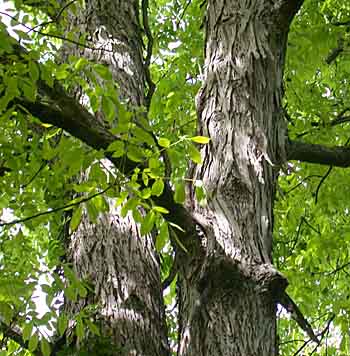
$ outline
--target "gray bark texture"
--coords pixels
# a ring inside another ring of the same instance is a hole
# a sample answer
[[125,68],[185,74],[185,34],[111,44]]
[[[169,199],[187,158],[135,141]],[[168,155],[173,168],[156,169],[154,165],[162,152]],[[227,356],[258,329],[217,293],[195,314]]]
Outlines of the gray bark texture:
[[[248,0],[208,0],[205,22],[206,40],[203,85],[197,97],[199,134],[210,137],[211,142],[202,149],[203,165],[190,169],[192,178],[202,181],[207,192],[207,205],[203,207],[196,202],[192,185],[188,185],[186,209],[172,204],[169,184],[160,200],[172,213],[173,221],[185,228],[185,232],[179,236],[188,253],[174,243],[177,252],[179,319],[179,356],[217,355],[254,356],[276,355],[276,302],[278,295],[286,286],[286,280],[273,268],[271,257],[274,194],[279,164],[286,160],[286,128],[281,109],[283,64],[289,23],[301,2]],[[77,231],[71,236],[67,255],[79,277],[93,282],[94,293],[76,303],[67,302],[66,309],[75,313],[87,305],[96,303],[99,307],[96,319],[100,322],[103,335],[111,338],[110,355],[130,355],[165,356],[170,354],[168,343],[161,284],[159,261],[151,236],[141,237],[138,226],[130,216],[121,218],[111,199],[109,213],[99,217],[97,223],[91,223],[85,214]],[[138,1],[87,0],[85,8],[72,17],[71,25],[78,33],[89,33],[90,48],[64,47],[63,58],[72,53],[108,65],[119,88],[117,95],[129,104],[131,109],[147,105],[145,90],[149,84],[143,58],[139,6]],[[96,120],[103,122],[103,114],[95,113]]]
[[196,201],[192,187],[189,187],[189,205],[202,233],[201,244],[197,244],[193,257],[184,256],[180,276],[181,292],[179,313],[181,317],[180,355],[219,355],[264,356],[276,354],[276,313],[275,306],[278,293],[286,287],[286,281],[271,265],[273,218],[273,203],[279,162],[284,162],[286,126],[281,110],[283,68],[288,26],[288,20],[281,17],[276,22],[278,10],[273,2],[261,1],[212,0],[208,2],[206,25],[205,69],[202,87],[197,97],[197,105],[200,134],[211,138],[210,144],[202,148],[203,165],[195,167],[193,178],[202,180],[208,195],[206,207],[202,207]]
[[[120,210],[115,208],[115,200],[109,199],[110,208],[108,213],[99,216],[98,221],[94,223],[90,222],[87,213],[83,214],[82,221],[77,231],[71,236],[67,252],[68,261],[72,263],[77,276],[92,283],[95,292],[76,303],[66,300],[65,310],[74,314],[90,304],[98,305],[95,320],[101,328],[101,334],[105,344],[103,348],[91,338],[84,339],[84,349],[95,355],[128,355],[165,356],[169,354],[161,284],[159,260],[155,250],[152,236],[140,236],[139,227],[131,216],[121,217]],[[63,49],[62,58],[67,59],[69,55],[84,57],[95,62],[107,65],[112,73],[114,81],[119,85],[116,95],[127,104],[130,110],[136,110],[145,105],[145,71],[142,54],[141,27],[139,21],[138,1],[117,1],[95,0],[86,2],[86,8],[78,10],[78,14],[71,15],[71,27],[78,36],[87,32],[89,48],[79,48],[69,45]],[[74,91],[76,96],[83,104],[84,96],[77,87]],[[95,118],[103,124],[104,120],[102,113],[95,113]],[[89,171],[82,173],[82,180],[88,176]]]

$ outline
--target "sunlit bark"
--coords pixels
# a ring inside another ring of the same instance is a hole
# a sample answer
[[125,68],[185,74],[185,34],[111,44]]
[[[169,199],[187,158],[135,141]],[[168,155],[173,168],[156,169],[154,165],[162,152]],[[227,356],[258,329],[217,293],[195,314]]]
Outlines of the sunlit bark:
[[197,97],[200,134],[211,138],[210,144],[202,149],[203,164],[195,169],[194,178],[202,180],[208,196],[208,204],[203,207],[197,203],[192,188],[190,199],[194,214],[202,231],[201,255],[191,259],[191,263],[184,263],[181,276],[181,332],[180,355],[251,355],[268,356],[276,354],[276,319],[275,306],[278,293],[285,288],[286,282],[271,264],[273,217],[273,205],[278,167],[278,163],[284,161],[286,126],[281,112],[282,78],[287,32],[287,26],[283,28],[272,20],[276,15],[273,3],[257,1],[217,1],[209,1],[206,22],[205,68],[203,85]]

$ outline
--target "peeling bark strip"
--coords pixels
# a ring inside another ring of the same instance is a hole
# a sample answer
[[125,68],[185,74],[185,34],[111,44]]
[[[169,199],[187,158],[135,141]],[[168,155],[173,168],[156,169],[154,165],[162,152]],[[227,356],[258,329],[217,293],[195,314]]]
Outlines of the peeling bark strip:
[[272,162],[279,162],[285,159],[284,149],[286,128],[281,109],[282,77],[288,26],[281,30],[280,23],[270,21],[276,17],[276,9],[271,2],[256,0],[210,0],[207,9],[204,83],[197,97],[200,134],[211,138],[210,144],[202,149],[203,165],[196,168],[194,177],[203,181],[208,195],[207,207],[199,207],[192,191],[191,204],[194,208],[193,213],[202,229],[204,237],[195,257],[184,259],[180,281],[182,290],[181,301],[181,332],[180,355],[220,355],[269,356],[274,355],[276,342],[275,307],[277,296],[286,286],[286,280],[271,266],[271,254],[273,219],[273,208],[277,171]]

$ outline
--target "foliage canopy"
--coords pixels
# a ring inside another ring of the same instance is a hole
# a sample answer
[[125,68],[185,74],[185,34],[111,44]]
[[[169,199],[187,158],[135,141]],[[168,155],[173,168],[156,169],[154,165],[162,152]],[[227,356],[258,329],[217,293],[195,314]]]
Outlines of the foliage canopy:
[[[3,324],[19,326],[28,349],[34,352],[38,347],[45,356],[51,353],[50,334],[63,335],[68,326],[68,316],[57,310],[63,294],[72,301],[91,292],[89,281],[79,281],[63,259],[65,225],[70,218],[70,230],[76,230],[85,211],[93,222],[100,213],[109,209],[108,198],[116,198],[123,214],[132,213],[135,220],[140,223],[142,235],[157,231],[156,249],[162,254],[162,272],[165,279],[173,263],[168,232],[177,232],[178,226],[172,226],[162,217],[170,211],[155,199],[163,193],[165,179],[170,179],[175,191],[175,201],[181,203],[185,200],[186,171],[189,159],[199,165],[201,161],[198,145],[207,144],[209,140],[196,134],[195,96],[201,84],[201,68],[203,64],[203,8],[198,0],[154,1],[149,6],[148,19],[153,35],[153,45],[150,72],[155,86],[147,121],[143,112],[132,112],[126,103],[116,99],[116,86],[107,67],[73,56],[60,63],[58,52],[65,43],[88,47],[86,34],[66,33],[67,8],[72,11],[82,5],[75,0],[62,7],[59,1],[47,1],[44,6],[33,6],[32,1],[15,1],[2,3],[0,29],[0,207],[2,214],[0,225],[0,323],[0,355],[30,355],[21,345],[7,337]],[[289,292],[300,305],[315,329],[322,333],[323,340],[317,351],[319,355],[349,355],[350,304],[349,291],[350,243],[349,205],[350,187],[347,169],[293,162],[281,168],[275,211],[274,262],[290,281]],[[296,17],[290,31],[285,69],[285,113],[289,123],[289,136],[311,142],[333,145],[347,145],[349,141],[350,103],[349,87],[350,69],[350,4],[345,0],[307,0]],[[33,102],[40,95],[42,86],[54,87],[57,83],[70,92],[80,85],[90,112],[102,111],[111,124],[118,114],[118,125],[110,130],[120,138],[106,147],[93,149],[60,128],[43,123],[28,113],[23,102]],[[283,355],[296,354],[302,345],[312,352],[316,345],[304,344],[305,334],[282,312],[279,321],[280,348]],[[75,316],[74,334],[81,339],[87,330],[100,337],[98,326],[89,321],[92,306]],[[103,161],[107,151],[119,166],[132,163],[128,176],[123,176]],[[46,296],[47,312],[39,316],[34,296],[39,285]],[[73,177],[90,166],[90,172],[85,184],[77,184]],[[166,304],[172,305],[175,293],[175,282],[165,293]],[[200,182],[195,182],[197,199],[205,203],[205,193]],[[176,344],[176,318],[169,312],[169,325]],[[161,152],[167,152],[173,168],[169,173]],[[69,283],[64,284],[58,274],[61,266]],[[136,125],[132,118],[136,115],[143,125]],[[139,205],[145,209],[146,214],[140,214]],[[143,34],[145,44],[150,40]]]

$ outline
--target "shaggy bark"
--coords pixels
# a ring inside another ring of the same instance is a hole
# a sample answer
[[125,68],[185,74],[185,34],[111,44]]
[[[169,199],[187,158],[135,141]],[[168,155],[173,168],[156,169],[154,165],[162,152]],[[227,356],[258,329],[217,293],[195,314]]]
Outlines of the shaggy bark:
[[[272,267],[271,254],[273,219],[273,204],[278,168],[289,156],[296,159],[296,148],[290,145],[286,148],[286,127],[281,108],[282,78],[286,41],[289,23],[303,1],[282,0],[275,4],[256,0],[209,0],[205,23],[206,29],[205,73],[197,101],[200,134],[211,137],[211,142],[202,149],[203,164],[192,169],[194,178],[202,180],[207,192],[207,205],[203,207],[196,202],[192,185],[188,187],[187,209],[174,203],[171,187],[167,182],[164,192],[155,202],[170,210],[169,219],[186,229],[178,236],[188,253],[178,247],[179,289],[179,355],[272,355],[276,353],[275,305],[286,287],[286,280]],[[66,303],[66,309],[76,312],[86,305],[95,304],[99,306],[96,318],[101,324],[102,335],[110,337],[113,343],[108,352],[112,355],[169,355],[158,262],[151,236],[140,237],[138,227],[129,215],[123,219],[110,200],[110,213],[99,216],[96,223],[91,223],[85,214],[77,232],[71,237],[67,254],[79,276],[93,283],[94,293],[76,303]],[[65,47],[63,58],[72,53],[108,65],[119,88],[119,96],[128,102],[130,109],[148,104],[145,98],[147,72],[142,59],[138,1],[90,0],[70,21],[77,34],[88,33],[91,44],[90,48]],[[41,120],[63,128],[92,147],[105,149],[115,138],[105,126],[101,112],[93,115],[60,89],[56,91],[38,83],[40,88],[51,101],[51,107],[41,102],[19,101],[22,105]],[[87,347],[91,354],[96,354],[91,337],[87,336]],[[128,160],[128,170],[135,166]]]
[[[86,344],[89,352],[93,354],[126,355],[136,355],[163,356],[169,354],[158,257],[155,251],[153,240],[151,235],[141,237],[138,226],[130,215],[122,219],[113,199],[109,199],[110,212],[99,216],[97,222],[90,222],[88,216],[84,214],[78,229],[71,238],[67,252],[68,259],[73,265],[78,276],[91,282],[94,287],[94,293],[76,303],[66,301],[65,309],[74,313],[91,304],[99,306],[95,317],[101,328],[101,334],[109,347],[101,350],[100,340],[87,336]],[[71,17],[71,28],[77,35],[86,33],[90,41],[90,46],[99,50],[84,49],[68,46],[64,47],[63,58],[71,54],[85,57],[95,62],[108,65],[114,80],[121,88],[114,94],[126,103],[131,111],[139,110],[145,103],[145,71],[142,55],[141,27],[139,21],[138,1],[115,1],[95,0],[86,2],[86,7],[80,10],[77,15]],[[104,125],[103,114],[98,112],[95,116],[93,127]],[[84,94],[76,89],[76,94],[84,103]],[[128,166],[133,167],[130,161]]]
[[[276,163],[286,160],[285,146],[286,127],[281,110],[283,68],[289,19],[282,18],[285,9],[278,13],[272,3],[257,1],[218,1],[209,1],[206,22],[205,70],[203,85],[197,97],[197,104],[200,134],[211,138],[210,144],[202,149],[203,164],[195,169],[194,178],[202,181],[207,192],[208,202],[205,207],[198,205],[191,186],[189,204],[202,232],[202,238],[193,257],[183,256],[180,283],[182,292],[180,305],[181,329],[180,355],[276,355],[276,321],[275,304],[279,294],[283,292],[287,282],[271,265],[273,217],[273,204],[277,175]],[[275,23],[270,20],[279,18]]]

